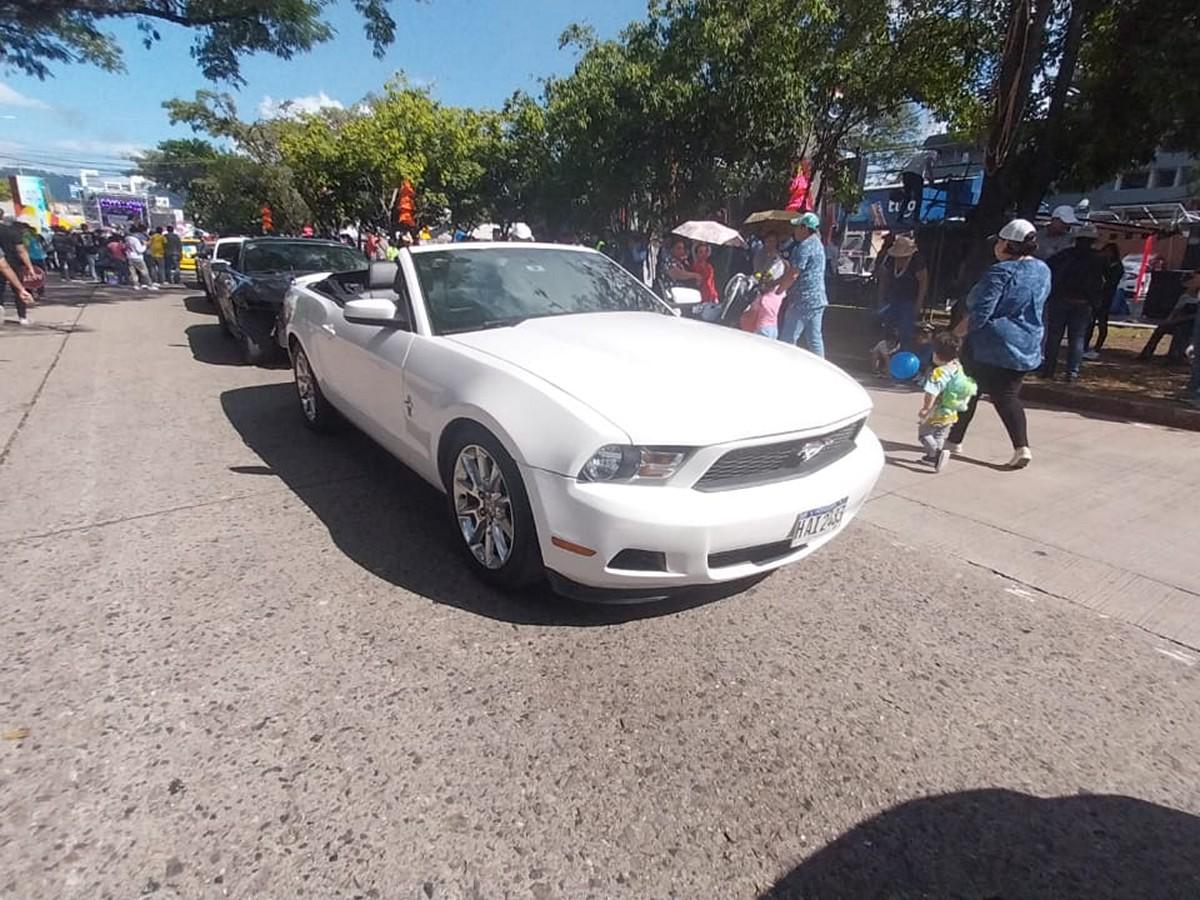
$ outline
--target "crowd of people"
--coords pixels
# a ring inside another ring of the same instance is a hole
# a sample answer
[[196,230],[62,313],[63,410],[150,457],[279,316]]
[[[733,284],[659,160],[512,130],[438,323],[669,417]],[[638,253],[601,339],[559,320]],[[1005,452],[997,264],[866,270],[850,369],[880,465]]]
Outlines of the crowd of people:
[[28,306],[35,305],[44,290],[46,272],[56,272],[65,281],[84,280],[99,284],[126,285],[139,290],[157,290],[160,284],[177,284],[181,282],[180,266],[183,255],[182,238],[172,225],[151,228],[139,223],[132,224],[127,228],[92,228],[86,222],[73,229],[55,225],[46,233],[41,233],[28,223],[9,217],[0,224],[0,276],[0,304],[9,287],[13,292],[19,324],[29,325]]

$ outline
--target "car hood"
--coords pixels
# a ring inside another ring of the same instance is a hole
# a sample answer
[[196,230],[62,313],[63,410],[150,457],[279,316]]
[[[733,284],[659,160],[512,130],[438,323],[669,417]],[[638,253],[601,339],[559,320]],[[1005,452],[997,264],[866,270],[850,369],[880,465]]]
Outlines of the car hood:
[[525,370],[581,400],[628,433],[633,443],[700,446],[819,428],[868,412],[872,404],[866,392],[840,369],[801,349],[729,328],[657,314],[615,312],[534,318],[513,326],[451,335],[445,339],[476,349]]

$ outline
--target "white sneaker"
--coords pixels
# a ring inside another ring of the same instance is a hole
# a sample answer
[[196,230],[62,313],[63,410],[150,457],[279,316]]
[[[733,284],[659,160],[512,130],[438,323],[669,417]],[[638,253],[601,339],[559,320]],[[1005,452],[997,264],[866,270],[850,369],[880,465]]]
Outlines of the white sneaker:
[[1012,458],[1007,465],[1007,468],[1014,469],[1022,469],[1029,465],[1032,460],[1032,453],[1029,447],[1020,447],[1015,450]]
[[955,443],[946,441],[944,445],[944,452],[948,452],[952,456],[962,456],[962,443]]
[[19,317],[17,320],[18,325],[27,327],[31,325],[31,323],[28,317]]
[[952,455],[950,450],[944,448],[939,452],[934,465],[935,472],[940,472],[942,471]]
[[149,291],[150,290],[156,291],[160,290],[159,286],[156,284],[152,284],[148,286]]
[[1099,351],[1093,350],[1088,350],[1083,353],[1083,358],[1087,360],[1096,360],[1100,358],[1100,354]]

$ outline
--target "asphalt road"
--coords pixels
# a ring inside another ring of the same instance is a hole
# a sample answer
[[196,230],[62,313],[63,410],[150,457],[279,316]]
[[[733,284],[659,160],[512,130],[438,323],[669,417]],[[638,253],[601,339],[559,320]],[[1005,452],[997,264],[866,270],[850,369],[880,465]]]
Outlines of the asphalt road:
[[457,564],[435,494],[360,435],[317,438],[302,427],[287,371],[243,368],[202,303],[179,294],[134,295],[101,291],[88,306],[43,306],[34,329],[0,328],[0,598],[0,896],[7,898],[189,897],[448,898],[1196,898],[1200,889],[1200,665],[1146,631],[1019,585],[864,521],[814,557],[735,596],[671,608],[585,608],[544,596],[506,597],[478,585]]

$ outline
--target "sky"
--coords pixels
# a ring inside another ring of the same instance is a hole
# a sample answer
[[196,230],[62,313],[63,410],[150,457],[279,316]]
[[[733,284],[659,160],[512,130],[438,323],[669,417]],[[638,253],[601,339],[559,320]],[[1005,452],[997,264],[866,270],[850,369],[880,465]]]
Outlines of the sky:
[[576,61],[573,50],[558,50],[558,36],[572,21],[592,24],[600,38],[614,37],[626,23],[645,15],[647,0],[391,0],[392,15],[397,20],[397,39],[381,61],[374,58],[359,19],[347,0],[338,0],[326,13],[338,36],[309,53],[285,60],[262,54],[243,58],[242,73],[247,83],[238,90],[206,82],[190,58],[191,34],[185,29],[163,23],[159,26],[163,40],[145,50],[132,23],[113,22],[109,27],[125,51],[126,73],[108,74],[88,66],[56,66],[46,81],[0,70],[0,168],[21,164],[70,172],[85,167],[119,171],[128,167],[120,160],[165,138],[191,136],[189,128],[169,125],[161,102],[172,97],[188,97],[203,88],[232,91],[243,119],[268,114],[288,99],[300,110],[325,104],[348,106],[380,87],[397,71],[403,70],[412,82],[427,86],[440,101],[453,105],[498,106],[517,88],[537,93],[541,77],[569,72]]

